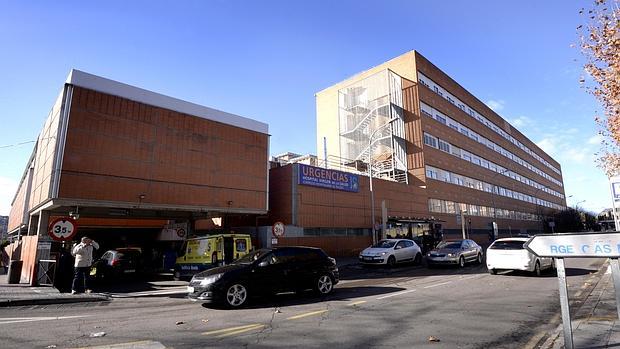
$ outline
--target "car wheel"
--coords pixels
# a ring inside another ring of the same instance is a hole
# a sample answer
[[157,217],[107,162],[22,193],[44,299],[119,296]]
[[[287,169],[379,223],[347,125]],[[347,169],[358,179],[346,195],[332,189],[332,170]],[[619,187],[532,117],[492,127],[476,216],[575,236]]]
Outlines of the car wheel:
[[414,264],[416,265],[420,265],[422,261],[422,255],[419,253],[417,253],[414,259]]
[[482,255],[480,252],[477,256],[477,264],[482,264]]
[[396,264],[396,260],[394,256],[389,256],[388,260],[387,261],[387,265],[390,267],[394,267]]
[[540,263],[539,261],[536,261],[535,267],[533,272],[535,276],[539,277],[540,275],[541,277],[542,273]]
[[460,268],[463,268],[465,265],[465,260],[463,256],[462,255],[459,259],[459,263],[458,264]]
[[332,278],[327,274],[322,274],[317,280],[316,282],[315,291],[321,295],[326,295],[332,292],[333,290],[333,286],[334,286]]
[[491,275],[495,275],[497,274],[497,270],[495,269],[489,269],[488,271]]
[[240,284],[233,284],[228,287],[226,294],[226,302],[229,306],[234,307],[239,307],[246,303],[247,298],[248,294],[247,290],[244,285]]
[[180,281],[181,279],[181,275],[180,271],[175,271],[173,275],[173,279],[176,281]]

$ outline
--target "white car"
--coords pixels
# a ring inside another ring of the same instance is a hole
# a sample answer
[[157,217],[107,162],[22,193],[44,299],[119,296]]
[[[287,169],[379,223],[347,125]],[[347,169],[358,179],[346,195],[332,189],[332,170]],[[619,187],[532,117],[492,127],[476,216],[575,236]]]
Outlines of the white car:
[[489,246],[486,253],[486,260],[487,268],[490,274],[495,274],[500,270],[518,270],[532,272],[537,276],[541,276],[542,270],[552,268],[554,266],[552,258],[538,257],[524,248],[524,244],[530,239],[528,238],[513,237],[515,238],[506,238],[498,239]]
[[422,259],[422,255],[420,247],[412,240],[406,239],[387,239],[379,241],[376,245],[364,249],[359,255],[359,261],[364,264],[382,264],[384,265],[393,266],[398,263],[407,262],[412,262],[419,264]]

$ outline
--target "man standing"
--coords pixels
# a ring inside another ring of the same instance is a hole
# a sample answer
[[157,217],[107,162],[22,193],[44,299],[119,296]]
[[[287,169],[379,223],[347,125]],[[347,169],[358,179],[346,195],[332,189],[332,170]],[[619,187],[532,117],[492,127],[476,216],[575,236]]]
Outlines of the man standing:
[[87,286],[87,280],[93,259],[93,249],[98,249],[99,247],[98,243],[87,237],[82,237],[81,242],[72,248],[72,254],[75,258],[74,269],[74,277],[72,285],[72,294],[85,292],[90,294],[90,290]]

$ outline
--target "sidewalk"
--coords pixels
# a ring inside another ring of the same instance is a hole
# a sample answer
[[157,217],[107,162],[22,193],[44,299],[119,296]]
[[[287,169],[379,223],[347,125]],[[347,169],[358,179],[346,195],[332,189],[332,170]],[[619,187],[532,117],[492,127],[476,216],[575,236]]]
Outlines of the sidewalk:
[[27,284],[7,284],[7,275],[3,273],[0,277],[0,307],[15,306],[52,304],[73,303],[88,302],[105,301],[110,300],[108,296],[94,293],[90,294],[79,294],[73,295],[69,293],[61,293],[55,288],[47,286],[35,287],[31,287]]
[[[616,308],[615,293],[613,281],[610,268],[607,266],[607,271],[602,276],[592,292],[586,299],[583,304],[576,312],[572,318],[573,336],[574,348],[589,348],[596,349],[620,347],[620,324]],[[562,324],[557,329],[541,347],[545,349],[557,349],[564,348],[564,344]]]

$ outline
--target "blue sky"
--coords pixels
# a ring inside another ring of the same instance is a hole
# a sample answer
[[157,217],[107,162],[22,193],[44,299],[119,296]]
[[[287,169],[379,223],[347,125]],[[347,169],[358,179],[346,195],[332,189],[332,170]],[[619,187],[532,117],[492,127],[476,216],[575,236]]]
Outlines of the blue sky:
[[35,140],[70,69],[74,68],[186,100],[266,122],[270,125],[272,155],[287,151],[316,154],[315,93],[345,78],[413,49],[417,50],[481,100],[490,106],[561,163],[568,203],[597,212],[611,204],[607,179],[592,159],[600,146],[593,114],[602,108],[578,84],[583,59],[577,49],[569,46],[579,41],[575,28],[585,20],[578,13],[580,7],[590,5],[585,1],[305,1],[109,1],[22,2],[0,1],[0,215],[6,215],[34,143],[17,144]]

